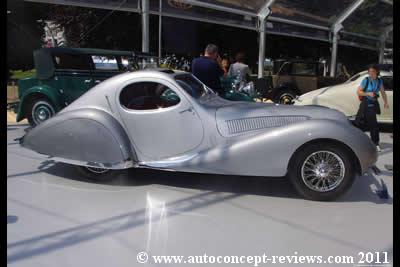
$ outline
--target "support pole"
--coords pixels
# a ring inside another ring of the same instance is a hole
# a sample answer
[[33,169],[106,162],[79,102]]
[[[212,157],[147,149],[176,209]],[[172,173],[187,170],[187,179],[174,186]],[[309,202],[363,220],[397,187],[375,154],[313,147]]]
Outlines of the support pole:
[[393,31],[393,25],[388,25],[390,26],[386,27],[382,34],[381,33],[379,44],[379,63],[382,64],[384,60],[384,54],[386,43],[386,41],[390,32]]
[[159,25],[158,42],[158,51],[159,63],[161,62],[162,52],[162,0],[159,0]]
[[142,48],[142,52],[149,52],[149,0],[141,0],[142,6]]
[[339,15],[335,22],[332,25],[331,30],[333,34],[332,43],[331,59],[330,74],[331,77],[335,77],[336,73],[337,52],[338,46],[338,35],[339,31],[343,29],[343,27],[342,23],[356,10],[361,6],[365,0],[354,0],[354,1],[343,13]]
[[330,74],[331,77],[335,77],[336,73],[337,52],[338,40],[338,32],[334,31],[333,33],[332,46],[331,57]]
[[265,51],[265,45],[266,41],[265,30],[265,24],[266,18],[264,17],[260,17],[259,20],[259,49],[258,68],[258,78],[262,78],[264,73]]
[[265,51],[266,39],[265,33],[266,23],[267,19],[271,12],[270,7],[274,2],[276,0],[268,0],[260,9],[257,14],[258,18],[259,26],[258,24],[259,38],[259,48],[258,69],[258,78],[262,78],[264,74]]
[[382,64],[384,60],[384,57],[385,43],[383,42],[380,43],[379,54],[379,63]]

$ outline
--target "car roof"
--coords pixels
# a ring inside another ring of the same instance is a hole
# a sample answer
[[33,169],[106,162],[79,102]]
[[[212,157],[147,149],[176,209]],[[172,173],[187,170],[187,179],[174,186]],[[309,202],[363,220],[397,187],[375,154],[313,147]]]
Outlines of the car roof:
[[[393,76],[393,72],[382,70],[384,71],[380,71],[380,75],[378,76]],[[365,75],[368,74],[368,71],[366,70],[358,73],[360,76],[360,77]]]
[[118,55],[122,56],[125,55],[146,56],[154,56],[154,55],[150,53],[136,52],[132,51],[114,50],[103,49],[91,48],[82,48],[60,47],[54,47],[52,48],[43,48],[36,50],[42,53],[59,54],[74,54],[95,55]]
[[36,72],[36,77],[39,79],[46,79],[50,78],[53,74],[55,70],[54,62],[52,56],[52,55],[63,54],[86,55],[91,55],[126,56],[133,56],[138,58],[155,57],[150,53],[146,53],[130,51],[110,50],[103,49],[85,48],[56,47],[51,48],[44,48],[38,49],[33,52],[34,61]]
[[286,59],[280,58],[278,59],[273,60],[276,62],[281,61],[281,62],[296,63],[324,63],[316,60],[304,59]]
[[134,78],[163,78],[170,81],[174,80],[174,77],[181,74],[191,74],[187,72],[172,70],[164,68],[150,68],[148,69],[138,70],[125,72],[114,76],[109,78],[100,84],[104,84],[109,82],[112,83],[116,81],[121,82]]

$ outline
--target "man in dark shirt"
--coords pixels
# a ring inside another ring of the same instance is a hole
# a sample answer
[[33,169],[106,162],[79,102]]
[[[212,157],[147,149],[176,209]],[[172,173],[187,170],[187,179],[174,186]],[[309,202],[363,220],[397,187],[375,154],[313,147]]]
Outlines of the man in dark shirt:
[[218,47],[212,44],[208,44],[205,50],[204,56],[199,57],[194,59],[192,63],[192,74],[196,77],[205,84],[205,85],[214,90],[220,95],[224,93],[220,83],[220,78],[224,73],[218,62],[220,59],[218,52]]

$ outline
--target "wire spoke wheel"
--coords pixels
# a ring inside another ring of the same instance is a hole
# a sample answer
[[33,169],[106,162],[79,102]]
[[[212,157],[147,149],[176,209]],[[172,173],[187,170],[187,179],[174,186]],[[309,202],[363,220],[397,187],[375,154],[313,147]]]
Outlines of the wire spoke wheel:
[[345,176],[345,165],[342,159],[336,154],[330,151],[317,151],[308,156],[304,162],[301,168],[301,176],[303,181],[306,186],[312,190],[319,192],[325,192],[333,190],[338,187],[341,183]]

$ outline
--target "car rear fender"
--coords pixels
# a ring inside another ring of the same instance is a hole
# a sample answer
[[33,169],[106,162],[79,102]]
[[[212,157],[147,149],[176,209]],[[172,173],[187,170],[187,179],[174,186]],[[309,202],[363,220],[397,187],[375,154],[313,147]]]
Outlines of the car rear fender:
[[63,112],[35,127],[26,134],[21,141],[22,146],[42,154],[48,155],[55,158],[56,161],[71,163],[78,165],[114,169],[121,169],[130,167],[137,162],[137,157],[125,131],[117,119],[105,111],[99,109],[89,108],[80,109]]

